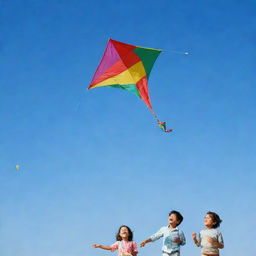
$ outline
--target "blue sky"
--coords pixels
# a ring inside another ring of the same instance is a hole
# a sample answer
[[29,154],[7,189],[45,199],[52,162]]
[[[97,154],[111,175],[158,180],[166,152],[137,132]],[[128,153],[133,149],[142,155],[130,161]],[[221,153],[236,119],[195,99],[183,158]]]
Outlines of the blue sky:
[[[256,34],[256,1],[183,1],[173,0],[143,1],[93,0],[56,1],[0,0],[0,63],[1,67],[0,120],[0,256],[55,256],[110,255],[112,253],[90,247],[92,243],[112,244],[119,225],[126,224],[132,228],[136,242],[140,242],[166,224],[169,211],[173,209],[179,210],[185,216],[181,228],[187,237],[187,244],[182,249],[182,255],[199,255],[201,251],[192,244],[191,233],[200,231],[203,227],[203,217],[208,210],[216,211],[223,220],[220,228],[226,243],[221,255],[229,256],[254,255],[256,251],[255,236],[255,192],[256,114],[255,64]],[[149,84],[152,105],[159,118],[175,131],[166,135],[158,128],[152,115],[143,102],[125,91],[109,88],[86,90],[101,58],[108,38],[144,47],[163,49],[151,73]],[[161,240],[140,250],[140,256],[161,255]],[[176,54],[171,51],[190,51],[189,55]],[[20,171],[15,170],[15,164],[20,164]]]

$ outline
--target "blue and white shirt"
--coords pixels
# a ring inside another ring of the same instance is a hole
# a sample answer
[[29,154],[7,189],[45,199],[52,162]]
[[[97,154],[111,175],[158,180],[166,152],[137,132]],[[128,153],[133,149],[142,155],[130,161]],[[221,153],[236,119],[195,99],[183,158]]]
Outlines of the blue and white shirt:
[[[177,228],[171,229],[168,227],[170,226],[165,226],[161,228],[159,228],[161,229],[150,237],[152,241],[155,241],[163,237],[163,242],[162,251],[166,253],[179,252],[180,250],[180,245],[185,245],[186,241],[185,237],[183,232],[176,227]],[[176,243],[173,241],[177,238],[181,239],[181,243]]]

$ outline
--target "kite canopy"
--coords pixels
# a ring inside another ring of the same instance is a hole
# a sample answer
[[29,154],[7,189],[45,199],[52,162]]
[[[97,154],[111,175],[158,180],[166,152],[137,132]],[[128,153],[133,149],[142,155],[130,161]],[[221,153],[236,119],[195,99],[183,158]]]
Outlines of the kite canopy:
[[166,132],[171,131],[166,129],[165,125],[161,127],[160,124],[162,123],[157,118],[152,108],[149,95],[148,88],[148,81],[150,73],[155,62],[158,56],[161,52],[161,50],[140,47],[127,44],[117,41],[109,39],[108,43],[100,63],[94,75],[91,83],[88,89],[107,86],[123,89],[128,91],[134,94],[143,100],[157,120],[160,127]]

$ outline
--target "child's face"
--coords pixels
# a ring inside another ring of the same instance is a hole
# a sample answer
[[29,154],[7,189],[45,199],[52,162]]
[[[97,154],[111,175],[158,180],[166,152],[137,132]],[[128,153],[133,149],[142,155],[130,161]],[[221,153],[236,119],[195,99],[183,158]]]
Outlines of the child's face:
[[204,225],[208,228],[212,228],[214,226],[215,222],[213,220],[211,215],[207,214],[206,215],[204,218]]
[[170,226],[176,228],[174,227],[178,226],[179,222],[177,219],[176,214],[171,214],[168,219],[169,220],[169,224]]
[[119,234],[122,239],[128,239],[129,235],[129,229],[128,231],[127,227],[122,227],[120,230]]

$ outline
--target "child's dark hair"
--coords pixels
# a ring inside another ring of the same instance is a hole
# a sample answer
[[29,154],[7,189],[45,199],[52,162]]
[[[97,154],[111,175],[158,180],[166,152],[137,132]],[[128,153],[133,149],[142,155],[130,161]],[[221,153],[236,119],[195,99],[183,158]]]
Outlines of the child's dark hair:
[[176,226],[180,225],[183,220],[183,217],[180,212],[174,210],[170,212],[169,215],[170,217],[171,214],[175,214],[177,219],[179,222],[180,223]]
[[219,216],[219,215],[214,212],[208,211],[207,214],[210,215],[214,223],[213,228],[216,228],[220,226],[220,224],[222,221]]
[[133,239],[133,233],[129,227],[125,225],[121,225],[123,226],[120,226],[117,233],[116,234],[116,241],[121,241],[122,239],[120,235],[120,231],[122,227],[126,227],[128,230],[129,235],[128,236],[128,241],[132,241]]

